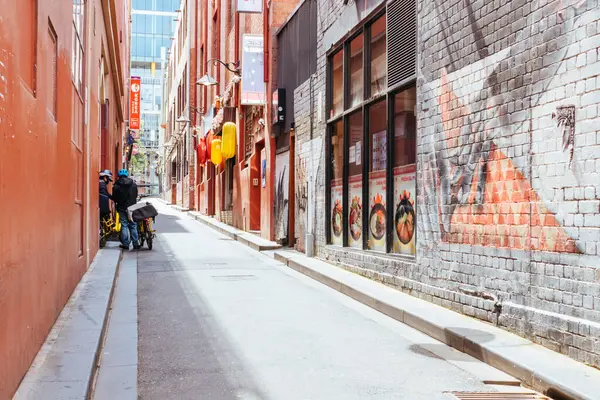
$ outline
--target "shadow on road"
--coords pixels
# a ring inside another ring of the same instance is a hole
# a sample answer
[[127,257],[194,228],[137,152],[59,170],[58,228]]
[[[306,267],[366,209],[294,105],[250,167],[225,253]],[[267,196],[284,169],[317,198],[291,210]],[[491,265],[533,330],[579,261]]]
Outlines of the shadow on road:
[[[196,288],[185,279],[185,273],[164,273],[184,270],[185,266],[180,264],[167,243],[158,236],[154,251],[138,253],[138,282],[139,358],[138,391],[140,399],[164,399],[267,400],[267,396],[257,387],[248,369],[237,355],[234,347],[229,343],[225,332],[219,325],[211,309]],[[156,265],[162,265],[161,271],[155,271]],[[162,216],[171,220],[179,219],[171,216]],[[172,222],[166,228],[172,227]]]

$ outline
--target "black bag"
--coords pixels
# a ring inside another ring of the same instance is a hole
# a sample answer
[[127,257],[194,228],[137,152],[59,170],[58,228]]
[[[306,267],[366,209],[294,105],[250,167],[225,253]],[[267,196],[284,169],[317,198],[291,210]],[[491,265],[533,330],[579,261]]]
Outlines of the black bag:
[[129,215],[130,219],[134,221],[134,222],[138,222],[148,218],[157,217],[158,213],[154,206],[151,203],[147,202],[145,203],[139,203],[128,208]]

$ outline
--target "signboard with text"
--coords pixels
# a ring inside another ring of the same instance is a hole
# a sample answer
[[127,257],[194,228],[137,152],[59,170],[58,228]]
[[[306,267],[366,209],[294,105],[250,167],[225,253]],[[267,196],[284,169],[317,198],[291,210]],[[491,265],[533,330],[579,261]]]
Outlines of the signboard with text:
[[237,0],[237,12],[242,13],[262,13],[263,9],[263,0]]
[[140,115],[141,85],[141,81],[140,77],[131,77],[130,84],[130,129],[136,130],[140,129]]
[[243,35],[242,73],[241,88],[241,105],[265,105],[266,95],[264,77],[264,43],[262,35]]

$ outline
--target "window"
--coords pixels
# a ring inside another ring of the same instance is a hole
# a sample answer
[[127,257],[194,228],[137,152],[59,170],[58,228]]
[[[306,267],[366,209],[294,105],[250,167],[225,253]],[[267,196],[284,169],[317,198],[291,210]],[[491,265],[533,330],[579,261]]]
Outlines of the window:
[[381,93],[386,90],[387,82],[386,57],[386,21],[385,16],[382,16],[373,23],[371,27],[371,87],[370,92],[371,96]]
[[50,106],[50,110],[56,121],[57,113],[57,61],[58,53],[57,40],[57,36],[53,26],[49,20],[48,34],[51,48],[50,52],[51,62],[51,76],[49,80],[49,98],[51,103]]
[[350,108],[360,104],[363,99],[363,34],[360,34],[357,38],[351,41],[350,46],[350,59],[349,63],[350,71],[350,77],[349,81],[350,89]]
[[331,244],[343,246],[343,229],[344,225],[343,220],[343,176],[344,154],[344,144],[343,121],[339,120],[331,126],[331,166],[332,170],[331,181],[331,239]]
[[83,40],[84,36],[84,9],[85,7],[84,0],[73,0],[73,38],[72,61],[71,68],[72,66],[72,79],[78,92],[81,94],[83,93],[83,63],[84,45]]
[[416,229],[416,209],[415,205],[416,187],[416,119],[415,115],[416,97],[416,89],[414,86],[396,94],[393,101],[394,105],[394,114],[393,118],[394,124],[394,161],[393,165],[394,205],[395,211],[394,215],[393,252],[401,254],[415,255],[416,251],[415,233]]
[[358,111],[348,117],[349,129],[349,150],[348,163],[349,167],[348,180],[348,189],[349,193],[348,198],[348,245],[351,247],[362,248],[363,244],[362,233],[363,233],[362,214],[363,203],[362,198],[362,149],[363,127],[363,116],[362,111]]
[[[412,256],[416,255],[416,208],[415,204],[416,160],[416,125],[415,110],[416,100],[415,73],[410,73],[410,61],[406,62],[406,76],[398,86],[388,88],[387,54],[388,48],[395,52],[400,44],[387,43],[385,5],[381,5],[381,12],[355,29],[353,35],[333,49],[329,56],[327,83],[329,117],[327,143],[327,217],[327,239],[330,244],[374,251]],[[400,34],[415,35],[416,27],[402,25]],[[408,49],[403,54],[409,61],[416,49]]]
[[332,63],[331,67],[332,73],[332,102],[331,117],[339,114],[343,111],[344,107],[343,102],[343,51],[340,51],[332,57]]
[[368,235],[368,249],[386,252],[386,221],[387,217],[386,202],[386,177],[387,155],[387,135],[386,100],[375,103],[369,107],[369,131],[368,135],[369,151],[369,175],[368,179],[369,183]]
[[21,0],[19,4],[18,22],[19,28],[17,31],[19,39],[19,44],[24,50],[19,52],[19,74],[23,80],[35,95],[36,89],[36,80],[37,32],[37,0]]

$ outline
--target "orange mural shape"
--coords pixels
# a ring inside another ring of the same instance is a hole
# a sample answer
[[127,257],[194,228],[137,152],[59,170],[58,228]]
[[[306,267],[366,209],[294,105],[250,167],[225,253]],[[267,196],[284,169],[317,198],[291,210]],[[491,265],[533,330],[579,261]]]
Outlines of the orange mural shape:
[[[450,220],[450,230],[445,232],[442,226],[442,240],[452,243],[512,248],[516,249],[574,253],[581,253],[574,239],[569,236],[551,211],[549,211],[529,182],[515,166],[510,158],[492,144],[487,164],[487,173],[482,204],[476,204],[475,197],[478,182],[476,177],[472,182],[468,204],[455,205]],[[444,70],[442,74],[440,93],[438,98],[445,137],[446,149],[457,146],[461,123],[469,112],[468,107],[463,105],[453,91]],[[475,168],[481,169],[484,165],[480,163]]]

